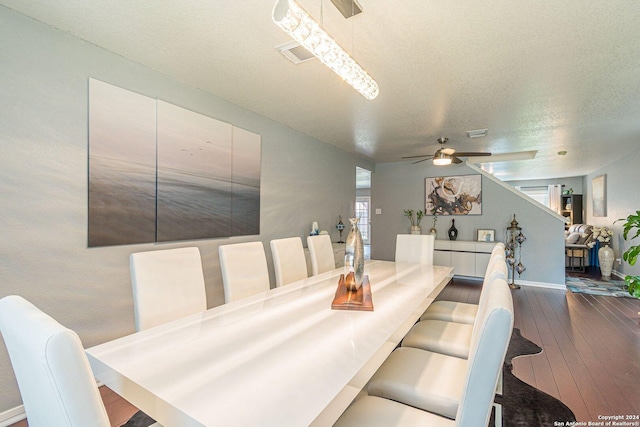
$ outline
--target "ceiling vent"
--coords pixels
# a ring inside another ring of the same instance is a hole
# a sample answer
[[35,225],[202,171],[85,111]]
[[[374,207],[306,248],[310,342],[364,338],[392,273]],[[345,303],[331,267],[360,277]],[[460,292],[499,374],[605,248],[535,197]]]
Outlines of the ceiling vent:
[[355,0],[331,0],[334,5],[341,13],[345,18],[349,18],[358,14],[362,12],[361,8]]
[[298,64],[316,58],[313,54],[296,42],[290,42],[282,45],[276,46],[276,49],[280,51],[285,57],[295,64]]
[[479,138],[487,136],[488,130],[489,129],[476,129],[478,130],[467,131],[467,134],[469,138]]

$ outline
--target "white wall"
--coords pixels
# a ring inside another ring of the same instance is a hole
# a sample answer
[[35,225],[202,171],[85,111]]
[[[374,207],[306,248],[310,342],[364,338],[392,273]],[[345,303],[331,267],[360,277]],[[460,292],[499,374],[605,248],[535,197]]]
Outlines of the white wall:
[[[586,197],[583,202],[585,207],[586,217],[586,223],[598,226],[606,226],[614,230],[613,247],[617,258],[622,258],[622,254],[629,246],[640,244],[640,237],[628,242],[623,239],[622,232],[623,221],[617,222],[616,221],[640,210],[640,188],[637,169],[640,164],[640,149],[634,152],[626,154],[624,158],[585,176],[583,185]],[[592,194],[592,179],[606,173],[607,217],[593,217]],[[620,265],[615,264],[614,269],[626,275],[640,275],[640,262],[633,267],[624,262]]]
[[[86,347],[134,332],[133,311],[128,258],[132,252],[184,246],[198,246],[202,254],[209,307],[224,303],[217,251],[219,245],[243,241],[262,240],[271,266],[269,242],[272,238],[307,235],[314,220],[331,233],[334,240],[339,240],[335,226],[339,214],[346,219],[354,208],[356,166],[374,169],[370,163],[208,94],[0,6],[0,169],[0,195],[2,202],[0,213],[0,295],[21,294],[65,325],[77,331]],[[88,81],[90,77],[186,108],[262,135],[261,235],[236,238],[95,248],[87,248]],[[18,405],[21,401],[3,342],[0,347],[0,413]]]
[[[506,238],[506,230],[515,214],[523,233],[527,238],[522,247],[522,262],[528,269],[519,277],[524,281],[558,285],[564,285],[564,222],[559,217],[505,184],[489,177],[482,176],[482,215],[439,216],[437,222],[437,239],[447,239],[447,232],[453,218],[459,231],[458,240],[476,240],[476,229],[496,229],[496,240],[505,242]],[[372,179],[372,258],[393,260],[395,253],[395,236],[400,233],[408,233],[410,224],[407,218],[403,216],[403,209],[425,209],[425,178],[445,175],[449,176],[475,174],[483,171],[462,164],[443,167],[436,167],[425,162],[414,165],[406,162],[377,164]],[[421,223],[422,233],[427,233],[433,222],[433,216],[427,215]],[[375,209],[381,209],[382,213],[377,215]]]

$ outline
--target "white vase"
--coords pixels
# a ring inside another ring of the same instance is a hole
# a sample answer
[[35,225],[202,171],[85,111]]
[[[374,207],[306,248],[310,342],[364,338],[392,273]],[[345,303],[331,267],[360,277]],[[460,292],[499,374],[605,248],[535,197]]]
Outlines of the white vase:
[[417,235],[421,234],[421,227],[418,225],[412,225],[410,228],[410,234],[414,234]]
[[598,257],[601,271],[601,275],[608,278],[611,274],[615,256],[613,249],[606,245],[601,247],[598,251]]

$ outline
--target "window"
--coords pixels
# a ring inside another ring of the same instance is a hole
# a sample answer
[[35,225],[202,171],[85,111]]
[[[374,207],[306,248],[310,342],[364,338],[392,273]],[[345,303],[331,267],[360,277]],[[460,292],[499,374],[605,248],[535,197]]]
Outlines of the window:
[[518,189],[524,194],[529,197],[535,200],[545,206],[549,208],[549,200],[548,193],[549,191],[547,186],[538,186],[534,187],[515,187]]
[[370,197],[357,197],[356,200],[355,209],[356,217],[359,218],[358,227],[360,230],[364,243],[367,244],[369,243],[370,226],[369,222],[370,214]]

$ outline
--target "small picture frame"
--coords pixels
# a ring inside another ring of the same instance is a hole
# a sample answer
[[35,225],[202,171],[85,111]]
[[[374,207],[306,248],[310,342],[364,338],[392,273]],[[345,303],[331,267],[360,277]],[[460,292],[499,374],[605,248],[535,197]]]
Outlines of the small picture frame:
[[484,242],[494,242],[495,240],[495,230],[493,229],[478,229],[477,232],[477,241]]

